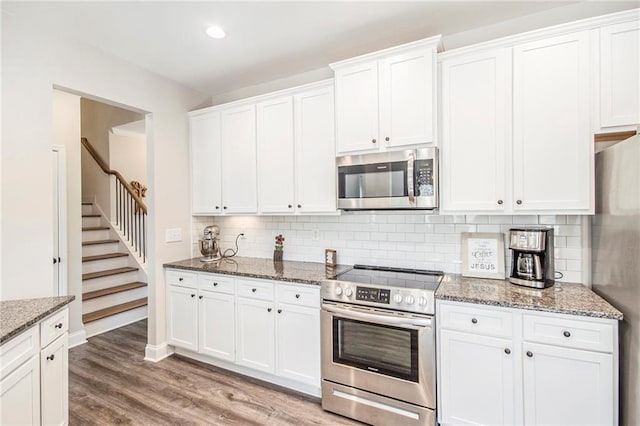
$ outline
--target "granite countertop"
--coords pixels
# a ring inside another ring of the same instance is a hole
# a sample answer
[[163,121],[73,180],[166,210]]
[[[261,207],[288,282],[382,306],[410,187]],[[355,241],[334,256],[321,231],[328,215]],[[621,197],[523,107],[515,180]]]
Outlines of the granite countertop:
[[263,279],[275,280],[308,284],[319,285],[322,280],[333,277],[338,273],[351,269],[351,266],[339,265],[332,269],[327,269],[324,263],[289,261],[276,262],[271,259],[242,257],[234,257],[212,262],[202,262],[198,257],[165,264],[164,267],[202,272],[217,273]]
[[582,316],[622,320],[623,314],[587,287],[581,284],[556,282],[554,286],[544,289],[536,289],[523,287],[512,284],[506,280],[500,280],[464,277],[458,275],[446,274],[435,294],[436,299],[524,309]]
[[75,300],[75,296],[64,296],[60,297],[51,297],[31,299],[0,301],[0,344],[1,344],[24,331],[41,320]]

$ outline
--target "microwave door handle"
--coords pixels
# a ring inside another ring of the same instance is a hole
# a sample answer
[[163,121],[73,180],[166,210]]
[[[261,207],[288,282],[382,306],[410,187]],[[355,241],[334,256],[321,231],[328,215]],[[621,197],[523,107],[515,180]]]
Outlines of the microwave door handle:
[[409,159],[407,163],[407,178],[408,198],[410,203],[415,203],[414,184],[414,168],[415,158],[413,154],[409,154]]

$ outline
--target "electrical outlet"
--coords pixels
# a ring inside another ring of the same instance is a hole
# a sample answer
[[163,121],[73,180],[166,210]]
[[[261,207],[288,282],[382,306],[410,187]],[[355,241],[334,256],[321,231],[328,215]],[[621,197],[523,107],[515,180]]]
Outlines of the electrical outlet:
[[173,228],[169,229],[166,229],[165,234],[165,242],[177,242],[182,241],[182,235],[181,228]]
[[313,236],[312,240],[315,241],[319,241],[320,239],[320,233],[319,229],[314,229],[313,232]]

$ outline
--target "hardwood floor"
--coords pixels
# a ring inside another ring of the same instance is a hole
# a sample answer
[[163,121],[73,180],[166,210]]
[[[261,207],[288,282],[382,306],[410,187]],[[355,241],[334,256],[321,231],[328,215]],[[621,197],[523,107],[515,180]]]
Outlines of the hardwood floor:
[[143,361],[147,324],[145,320],[89,339],[88,343],[71,349],[69,353],[69,425],[92,425],[113,424],[138,425],[362,425],[357,422],[323,411],[317,399],[282,389],[276,389],[271,385],[186,358],[175,355],[157,363]]

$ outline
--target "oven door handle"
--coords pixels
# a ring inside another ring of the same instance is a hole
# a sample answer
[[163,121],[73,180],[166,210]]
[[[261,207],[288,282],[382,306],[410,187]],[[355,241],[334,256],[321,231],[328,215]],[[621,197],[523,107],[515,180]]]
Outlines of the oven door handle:
[[415,203],[415,199],[414,176],[414,170],[415,158],[414,154],[410,154],[407,163],[407,179],[408,199],[410,203]]
[[349,308],[347,309],[332,305],[323,305],[322,309],[329,313],[338,315],[344,318],[364,321],[382,325],[393,325],[413,329],[420,329],[432,326],[432,318],[405,318],[388,315],[379,312],[375,313],[368,311],[362,311],[356,308]]

